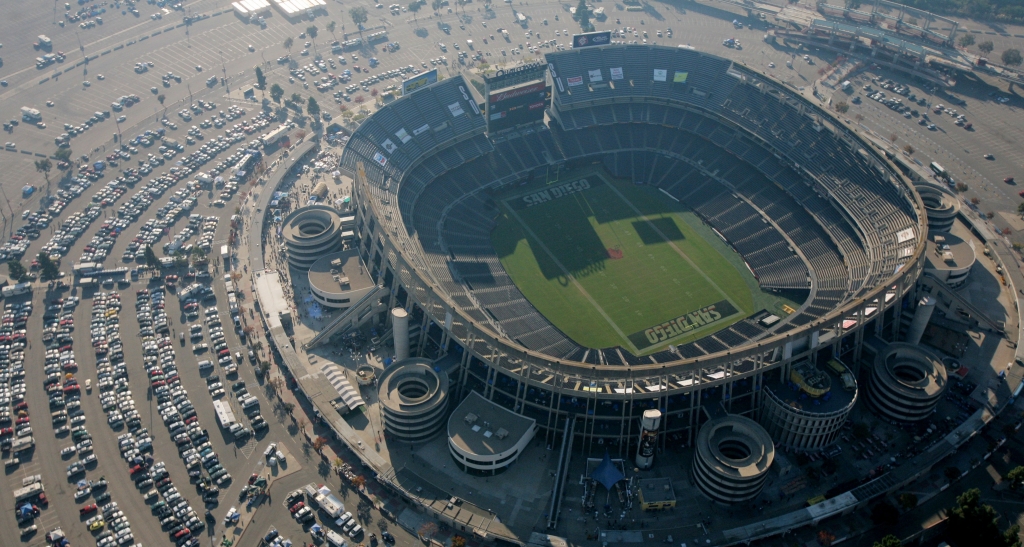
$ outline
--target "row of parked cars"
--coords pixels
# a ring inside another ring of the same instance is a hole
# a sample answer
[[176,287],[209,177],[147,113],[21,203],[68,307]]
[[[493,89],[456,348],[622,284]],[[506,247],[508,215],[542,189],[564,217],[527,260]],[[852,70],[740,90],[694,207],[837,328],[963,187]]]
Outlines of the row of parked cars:
[[[165,295],[162,290],[142,290],[137,292],[136,311],[143,343],[143,362],[152,392],[156,397],[162,417],[176,443],[181,446],[181,435],[191,432],[198,439],[198,418],[190,403],[179,398],[184,394],[177,371],[170,337],[166,330],[160,337],[150,334],[154,322],[166,323],[166,314],[163,308]],[[192,537],[206,526],[174,484],[163,462],[154,463],[151,457],[142,454],[153,446],[150,438],[137,438],[128,432],[118,438],[121,451],[130,465],[129,475],[143,494],[144,502],[152,504],[151,510],[160,520],[161,526],[178,545],[198,545],[198,538]]]
[[32,311],[31,302],[14,304],[6,302],[0,324],[0,450],[11,457],[6,460],[5,468],[10,468],[21,464],[16,454],[10,454],[15,440],[30,438],[32,434],[27,402],[25,400],[26,387],[24,366],[27,337],[25,326]]

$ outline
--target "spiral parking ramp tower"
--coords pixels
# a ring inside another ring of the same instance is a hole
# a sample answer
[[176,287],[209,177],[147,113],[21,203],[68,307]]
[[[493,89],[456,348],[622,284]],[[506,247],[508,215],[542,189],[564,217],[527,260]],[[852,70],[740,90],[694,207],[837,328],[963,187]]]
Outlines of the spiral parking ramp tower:
[[431,438],[443,429],[448,405],[449,383],[447,375],[437,373],[432,369],[430,359],[412,358],[399,361],[387,368],[380,376],[378,387],[378,397],[383,411],[385,431],[394,439],[403,442],[419,442]]
[[760,493],[767,478],[769,469],[774,459],[774,444],[767,431],[751,419],[736,414],[709,420],[698,433],[692,467],[693,478],[700,490],[710,498],[721,503],[732,504],[752,499]]
[[887,345],[876,357],[870,372],[867,399],[873,410],[886,418],[901,422],[916,422],[929,418],[948,386],[947,372],[944,365],[939,357],[929,350],[917,345],[898,342]]
[[929,183],[921,183],[913,185],[920,195],[926,212],[929,232],[950,232],[956,218],[960,211],[960,204],[956,197],[940,186]]
[[[814,367],[808,363],[793,366],[786,381],[768,382],[763,389],[764,395],[758,421],[769,433],[776,444],[785,448],[803,451],[819,450],[837,441],[843,426],[858,399],[858,384],[852,372],[838,360],[831,359],[823,367]],[[808,383],[824,387],[817,391]]]
[[288,262],[292,268],[306,271],[319,259],[325,255],[337,252],[342,248],[341,234],[342,230],[341,218],[334,208],[322,205],[311,205],[294,210],[283,221],[281,235],[288,253]]

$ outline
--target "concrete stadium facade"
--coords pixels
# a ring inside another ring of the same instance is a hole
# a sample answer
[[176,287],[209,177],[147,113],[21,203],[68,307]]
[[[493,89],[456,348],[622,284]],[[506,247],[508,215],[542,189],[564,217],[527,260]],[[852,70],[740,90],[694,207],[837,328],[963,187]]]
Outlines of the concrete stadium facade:
[[[655,408],[663,411],[658,441],[663,448],[670,441],[692,446],[707,418],[700,408],[707,404],[720,405],[727,413],[754,418],[777,403],[764,387],[771,377],[801,361],[817,362],[833,356],[843,358],[857,374],[865,337],[896,340],[900,334],[902,308],[915,299],[927,229],[924,205],[910,182],[877,150],[827,112],[760,73],[733,63],[727,67],[730,87],[749,86],[749,91],[798,112],[815,132],[829,132],[851,149],[879,179],[896,190],[898,206],[910,211],[911,225],[900,233],[906,251],[896,260],[881,257],[879,248],[867,251],[873,258],[867,269],[882,272],[846,291],[840,303],[799,324],[794,321],[747,342],[696,357],[676,356],[625,365],[555,355],[518,343],[485,315],[469,309],[473,298],[449,284],[439,283],[421,249],[429,236],[409,230],[412,206],[431,190],[426,181],[403,211],[402,188],[418,183],[409,174],[471,139],[489,139],[495,148],[505,137],[489,136],[470,113],[471,126],[446,140],[420,147],[415,157],[383,163],[373,144],[398,126],[383,129],[386,116],[413,116],[400,109],[414,99],[422,105],[436,97],[439,105],[471,88],[459,75],[387,106],[388,114],[376,114],[354,134],[341,163],[356,174],[356,229],[361,256],[373,276],[389,288],[387,308],[399,306],[411,311],[410,323],[416,333],[411,355],[429,355],[449,372],[456,401],[473,389],[489,400],[536,420],[539,435],[551,444],[568,415],[577,414],[583,425],[575,431],[588,443],[600,439],[617,445],[624,456],[634,449],[642,411]],[[560,75],[547,74],[556,91],[548,112],[551,128],[537,127],[536,133],[559,132],[569,116],[590,110],[626,105],[672,110],[716,118],[716,113],[670,93],[655,90],[649,95],[608,96],[584,102],[558,92]],[[863,213],[838,203],[799,156],[801,147],[787,148],[748,131],[745,137],[808,178],[806,191],[824,195],[856,233],[865,234],[875,229]],[[821,431],[807,447],[828,445],[849,409],[831,417],[815,417]],[[485,187],[494,188],[524,180],[528,172],[510,172]],[[625,54],[670,55],[675,48],[631,47]],[[603,46],[586,55],[622,55],[624,46]],[[738,134],[745,131],[743,125],[720,116],[716,120]],[[724,61],[701,52],[697,63]],[[562,59],[563,52],[547,55],[549,61]],[[535,156],[557,163],[549,152]]]

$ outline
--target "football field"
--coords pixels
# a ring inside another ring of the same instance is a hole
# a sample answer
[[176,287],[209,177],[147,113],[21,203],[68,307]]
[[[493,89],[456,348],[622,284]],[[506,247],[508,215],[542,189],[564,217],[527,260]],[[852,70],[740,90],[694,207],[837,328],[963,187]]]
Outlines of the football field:
[[579,344],[597,349],[619,345],[636,354],[648,354],[672,344],[683,344],[723,328],[755,312],[756,283],[749,271],[722,255],[733,251],[722,241],[710,241],[690,224],[699,221],[686,207],[653,188],[613,180],[598,169],[548,183],[530,183],[499,196],[501,213],[491,238],[502,264],[527,299],[558,328]]

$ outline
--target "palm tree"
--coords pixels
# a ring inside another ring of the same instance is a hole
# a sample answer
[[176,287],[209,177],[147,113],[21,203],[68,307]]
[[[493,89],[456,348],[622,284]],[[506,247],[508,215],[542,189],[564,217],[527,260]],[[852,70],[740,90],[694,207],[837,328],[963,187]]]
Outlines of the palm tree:
[[283,45],[289,52],[289,54],[292,46],[293,46],[294,42],[293,38],[289,37],[284,40]]
[[335,32],[336,28],[336,22],[334,21],[330,21],[326,26],[326,30],[331,33],[333,38],[336,40]]
[[350,9],[350,16],[354,24],[356,24],[360,34],[360,38],[362,38],[362,24],[368,20],[368,15],[367,10],[363,7],[361,6]]
[[37,172],[42,172],[47,185],[47,196],[50,192],[50,182],[48,174],[52,167],[52,164],[50,160],[46,158],[38,160],[34,162],[35,164],[35,168]]
[[408,10],[413,13],[414,17],[414,21],[418,26],[417,12],[421,9],[421,5],[418,0],[414,0],[408,4]]
[[317,36],[318,32],[318,28],[314,25],[307,26],[306,32],[310,39],[313,45],[314,49],[314,55],[316,55],[316,45],[315,40]]

